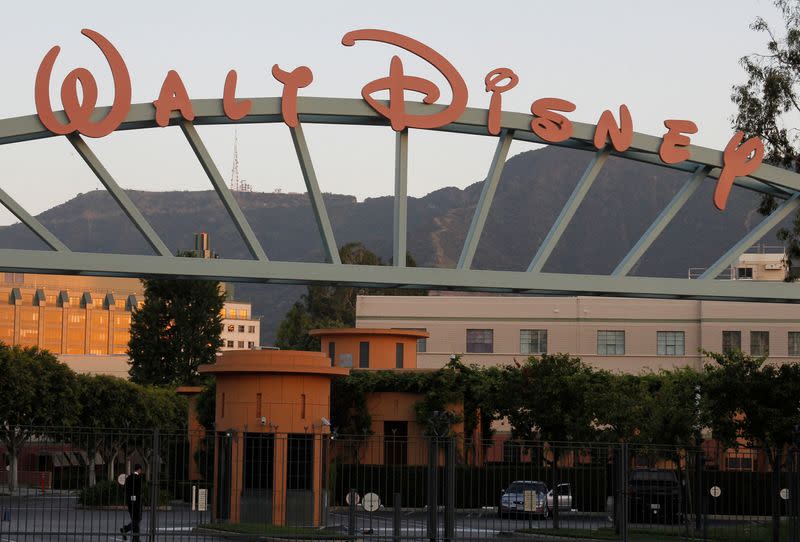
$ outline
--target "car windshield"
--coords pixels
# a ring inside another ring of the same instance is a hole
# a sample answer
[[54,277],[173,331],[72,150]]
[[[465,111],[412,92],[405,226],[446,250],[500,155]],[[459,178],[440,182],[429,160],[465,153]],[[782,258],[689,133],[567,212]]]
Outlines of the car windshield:
[[520,493],[524,491],[528,491],[533,490],[544,494],[547,490],[545,484],[542,482],[514,482],[508,487],[507,492],[510,493]]

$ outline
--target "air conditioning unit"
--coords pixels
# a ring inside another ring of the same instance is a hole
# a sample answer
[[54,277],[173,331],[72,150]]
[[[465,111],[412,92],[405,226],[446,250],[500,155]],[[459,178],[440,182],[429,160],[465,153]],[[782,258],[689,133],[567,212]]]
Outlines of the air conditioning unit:
[[768,263],[766,264],[765,265],[765,269],[768,270],[780,270],[784,267],[782,263]]

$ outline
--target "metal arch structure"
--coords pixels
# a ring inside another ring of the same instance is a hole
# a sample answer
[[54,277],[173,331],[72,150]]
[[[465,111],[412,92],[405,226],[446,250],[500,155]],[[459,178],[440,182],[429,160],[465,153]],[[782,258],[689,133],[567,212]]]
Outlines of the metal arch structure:
[[[180,128],[251,254],[251,259],[195,259],[175,257],[80,135],[57,136],[45,128],[36,115],[0,120],[0,145],[51,137],[66,137],[152,248],[154,255],[130,255],[74,252],[0,188],[0,202],[47,245],[50,250],[0,249],[0,271],[153,278],[170,277],[284,284],[320,283],[361,286],[572,295],[739,300],[744,301],[800,302],[800,288],[788,283],[715,280],[718,275],[778,223],[800,207],[800,174],[763,164],[752,175],[735,179],[738,186],[775,196],[784,202],[707,269],[699,279],[629,276],[629,272],[705,179],[718,177],[723,165],[723,152],[690,145],[691,159],[667,166],[658,157],[660,138],[635,132],[631,147],[621,154],[608,147],[597,151],[593,144],[595,125],[574,122],[573,137],[556,145],[588,151],[595,155],[526,270],[514,271],[473,270],[473,259],[513,140],[552,145],[538,138],[530,129],[531,115],[502,112],[500,136],[490,136],[486,128],[488,110],[469,108],[439,131],[497,138],[497,145],[456,268],[406,267],[408,130],[396,133],[394,215],[393,266],[343,265],[339,260],[337,246],[302,127],[307,123],[388,126],[388,121],[361,99],[297,98],[298,126],[289,128],[324,248],[327,262],[313,263],[270,260],[209,154],[194,126],[236,123],[282,123],[281,98],[253,98],[251,111],[243,120],[233,121],[224,114],[222,99],[192,100],[195,117],[191,124],[173,111],[169,124]],[[687,181],[610,275],[543,273],[543,267],[610,155],[685,171]],[[157,127],[152,103],[133,105],[118,130],[131,130]],[[441,111],[445,106],[405,102],[407,113],[424,115]],[[109,108],[98,108],[92,117],[104,118]]]

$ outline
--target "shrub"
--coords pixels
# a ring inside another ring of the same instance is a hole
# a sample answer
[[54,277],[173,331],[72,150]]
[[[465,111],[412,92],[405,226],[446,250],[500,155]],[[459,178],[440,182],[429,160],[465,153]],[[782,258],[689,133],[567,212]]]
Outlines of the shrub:
[[[114,481],[100,481],[95,486],[82,489],[79,495],[79,503],[84,506],[100,507],[109,506],[125,506],[124,495],[124,486]],[[171,499],[171,494],[165,490],[159,490],[159,507],[168,504]],[[149,506],[150,502],[150,491],[148,483],[143,485],[143,506]]]

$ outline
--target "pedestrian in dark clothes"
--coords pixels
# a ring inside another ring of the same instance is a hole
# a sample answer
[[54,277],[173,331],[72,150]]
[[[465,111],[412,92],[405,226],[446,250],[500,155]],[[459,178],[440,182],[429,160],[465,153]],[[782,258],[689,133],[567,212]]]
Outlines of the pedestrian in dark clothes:
[[131,521],[120,529],[123,540],[127,540],[125,533],[129,532],[133,533],[132,540],[139,541],[139,528],[142,516],[142,499],[143,495],[142,490],[143,483],[142,468],[141,464],[135,464],[132,474],[125,479],[124,489],[125,501],[130,517]]

